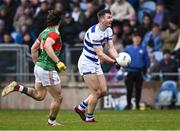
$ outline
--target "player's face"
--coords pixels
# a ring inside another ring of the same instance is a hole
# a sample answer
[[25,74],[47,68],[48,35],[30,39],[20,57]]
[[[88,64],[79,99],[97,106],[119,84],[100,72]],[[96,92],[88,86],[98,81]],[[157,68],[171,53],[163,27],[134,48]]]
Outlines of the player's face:
[[102,21],[104,26],[109,27],[111,26],[112,20],[112,15],[107,13],[106,13]]

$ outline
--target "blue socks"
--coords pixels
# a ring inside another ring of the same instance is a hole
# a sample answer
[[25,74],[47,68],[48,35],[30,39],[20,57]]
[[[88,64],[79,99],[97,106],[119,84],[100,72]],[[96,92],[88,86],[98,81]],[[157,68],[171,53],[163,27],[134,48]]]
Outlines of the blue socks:
[[85,102],[81,102],[79,106],[77,107],[81,110],[85,110],[87,108],[87,104]]

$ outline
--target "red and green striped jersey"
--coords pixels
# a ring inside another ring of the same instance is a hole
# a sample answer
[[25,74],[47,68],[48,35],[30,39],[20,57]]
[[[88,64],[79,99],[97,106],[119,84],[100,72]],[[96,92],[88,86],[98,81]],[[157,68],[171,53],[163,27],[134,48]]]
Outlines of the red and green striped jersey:
[[[46,29],[42,31],[38,37],[38,39],[40,42],[40,46],[41,52],[37,60],[36,65],[37,65],[41,67],[45,70],[51,70],[49,71],[55,70],[55,66],[56,66],[55,62],[49,57],[44,49],[45,42],[47,38],[53,39],[51,40],[54,41],[54,45],[53,43],[52,47],[56,55],[59,56],[62,46],[62,42],[59,31],[57,29],[53,28],[51,28],[47,27]],[[49,44],[51,43],[47,43],[45,44]]]

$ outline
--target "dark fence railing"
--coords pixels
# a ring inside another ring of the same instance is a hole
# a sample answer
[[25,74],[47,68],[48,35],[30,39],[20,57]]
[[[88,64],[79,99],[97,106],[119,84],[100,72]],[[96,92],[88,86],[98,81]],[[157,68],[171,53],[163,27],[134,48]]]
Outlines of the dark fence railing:
[[[6,83],[7,82],[14,80],[21,82],[25,82],[29,83],[34,82],[33,65],[30,53],[29,52],[29,48],[27,45],[11,44],[0,44],[0,82]],[[82,50],[81,46],[73,47],[66,46],[64,52],[65,62],[67,66],[67,70],[65,73],[61,74],[61,78],[63,82],[71,82],[69,81],[77,82],[81,82],[82,78],[79,74],[78,70],[77,69],[77,62]],[[158,81],[162,81],[164,80],[164,76],[174,76],[178,78],[177,81],[180,81],[180,69],[179,72],[175,73],[169,73],[171,72],[165,73],[158,72],[156,73],[149,73],[143,78],[148,81],[154,80]],[[117,73],[105,73],[106,78],[107,77],[117,77]],[[118,80],[115,82],[123,81],[123,73],[121,79],[122,80]],[[112,83],[115,81],[108,81],[108,83]],[[154,78],[158,78],[159,79],[154,79]]]

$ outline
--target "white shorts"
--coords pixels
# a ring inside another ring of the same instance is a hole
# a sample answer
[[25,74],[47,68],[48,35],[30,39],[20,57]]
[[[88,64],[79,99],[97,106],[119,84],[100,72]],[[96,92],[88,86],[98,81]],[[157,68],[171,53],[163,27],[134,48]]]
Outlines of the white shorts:
[[34,69],[35,81],[35,82],[40,83],[42,83],[43,86],[48,86],[60,84],[61,82],[60,78],[57,72],[58,71],[53,70],[55,71],[49,71],[45,70],[39,66],[35,65]]
[[87,58],[82,54],[81,55],[78,62],[78,68],[81,76],[89,74],[93,74],[102,75],[103,73],[102,69],[100,64],[97,64],[93,62]]

